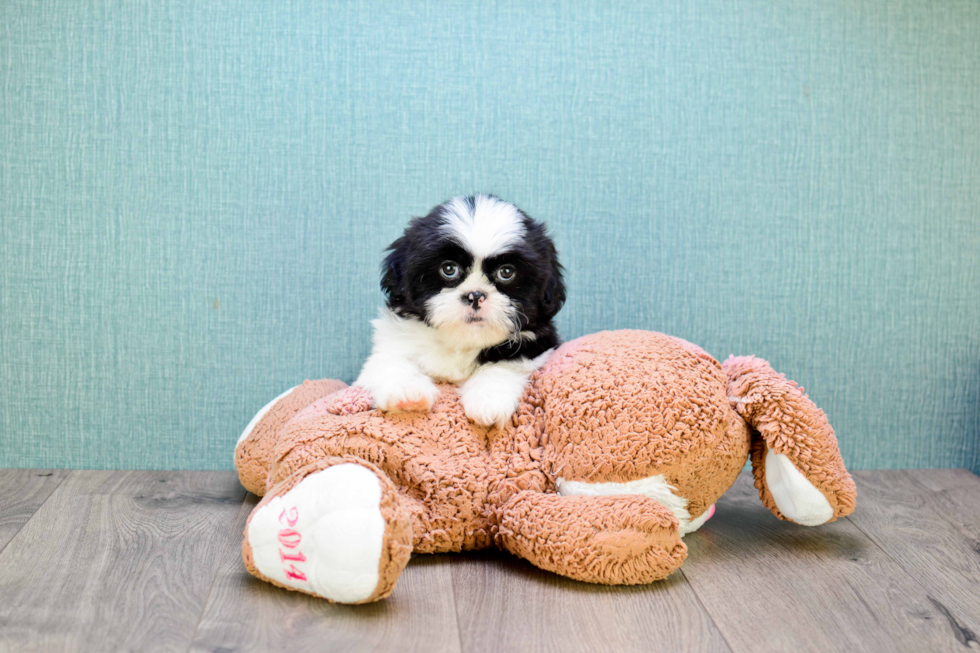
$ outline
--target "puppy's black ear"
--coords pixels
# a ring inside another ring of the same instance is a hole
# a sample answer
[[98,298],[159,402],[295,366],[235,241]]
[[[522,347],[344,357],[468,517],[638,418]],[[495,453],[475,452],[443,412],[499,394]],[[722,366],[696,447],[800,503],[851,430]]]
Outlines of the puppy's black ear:
[[550,276],[545,285],[541,301],[541,312],[543,316],[550,320],[559,312],[566,300],[566,291],[563,276],[563,269],[557,258],[557,255],[552,244],[550,254],[551,261],[550,270]]
[[406,301],[405,282],[406,276],[405,272],[407,263],[406,259],[408,245],[406,237],[402,236],[393,242],[387,249],[388,253],[382,263],[381,278],[381,288],[385,296],[388,308],[395,309],[404,305]]

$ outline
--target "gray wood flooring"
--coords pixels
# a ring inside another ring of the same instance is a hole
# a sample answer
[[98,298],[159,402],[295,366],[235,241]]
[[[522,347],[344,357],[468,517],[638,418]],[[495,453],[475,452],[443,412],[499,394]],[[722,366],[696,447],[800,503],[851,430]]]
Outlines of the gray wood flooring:
[[423,651],[430,652],[521,651],[890,651],[980,651],[980,478],[963,469],[857,472],[859,507],[852,517],[813,530],[777,521],[759,502],[746,474],[719,502],[717,515],[687,540],[691,554],[679,573],[655,585],[625,588],[593,586],[563,579],[500,552],[414,557],[391,599],[367,606],[342,606],[279,589],[251,578],[240,562],[241,529],[257,498],[244,492],[232,472],[119,472],[44,470],[0,470],[0,651]]

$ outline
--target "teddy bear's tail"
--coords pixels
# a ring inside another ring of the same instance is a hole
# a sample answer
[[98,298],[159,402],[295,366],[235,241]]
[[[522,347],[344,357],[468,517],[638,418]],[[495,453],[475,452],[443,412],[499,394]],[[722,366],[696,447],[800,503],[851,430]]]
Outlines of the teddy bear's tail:
[[806,525],[818,525],[851,514],[855,508],[856,487],[844,465],[835,435],[823,411],[814,404],[799,385],[774,370],[765,360],[751,356],[731,357],[723,363],[722,368],[728,377],[727,392],[731,405],[752,429],[751,459],[756,487],[764,504],[779,518]]

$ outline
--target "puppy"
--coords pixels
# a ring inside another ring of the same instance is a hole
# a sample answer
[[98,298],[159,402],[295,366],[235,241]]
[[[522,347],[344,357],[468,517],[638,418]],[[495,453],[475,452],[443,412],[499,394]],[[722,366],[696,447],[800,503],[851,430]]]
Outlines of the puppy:
[[387,304],[374,322],[373,350],[354,384],[370,391],[377,408],[389,411],[429,411],[439,392],[434,382],[457,383],[467,416],[477,424],[503,426],[516,409],[531,372],[539,368],[560,341],[552,320],[566,300],[563,274],[554,245],[543,226],[515,206],[488,194],[454,198],[434,208],[427,216],[412,219],[402,236],[390,245],[382,267],[381,285]]

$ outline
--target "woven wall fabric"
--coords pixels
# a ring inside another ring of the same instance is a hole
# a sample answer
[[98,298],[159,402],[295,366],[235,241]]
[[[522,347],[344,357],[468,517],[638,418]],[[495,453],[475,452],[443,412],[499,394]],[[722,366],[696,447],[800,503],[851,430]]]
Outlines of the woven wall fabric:
[[558,323],[565,338],[609,328],[646,328],[682,336],[722,359],[730,353],[760,355],[805,387],[836,427],[846,462],[854,468],[980,466],[980,3],[876,0],[687,0],[641,3],[448,1],[254,2],[41,0],[0,3],[0,466],[228,469],[239,430],[265,401],[306,378],[353,378],[370,348],[369,323],[381,301],[377,280],[381,252],[410,218],[456,193],[493,192],[549,223],[568,271],[569,297]]

